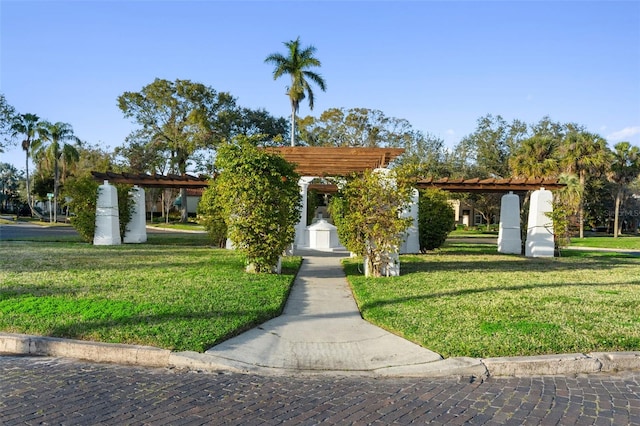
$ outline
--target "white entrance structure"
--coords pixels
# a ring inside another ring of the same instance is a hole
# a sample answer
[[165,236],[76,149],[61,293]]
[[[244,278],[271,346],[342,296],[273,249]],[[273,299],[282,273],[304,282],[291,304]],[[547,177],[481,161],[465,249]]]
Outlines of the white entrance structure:
[[553,197],[551,191],[542,188],[533,192],[531,196],[529,213],[525,254],[528,257],[553,257],[555,248],[554,239],[553,223],[549,215],[553,209],[552,205]]
[[98,187],[98,197],[96,207],[96,225],[93,242],[94,245],[120,245],[121,241],[119,225],[119,217],[117,191],[115,187],[106,180]]
[[437,187],[450,192],[458,192],[507,193],[502,197],[501,204],[498,244],[498,251],[502,253],[522,254],[522,245],[520,233],[520,205],[519,196],[513,192],[522,192],[533,191],[531,198],[527,228],[527,240],[524,254],[528,257],[552,257],[554,253],[554,246],[552,220],[547,216],[552,210],[552,189],[558,189],[564,186],[555,179],[498,179],[494,178],[484,179],[455,179],[444,178],[440,179],[424,179],[417,182],[418,188]]
[[510,191],[509,193],[504,195],[501,199],[500,217],[498,243],[498,252],[508,254],[521,254],[522,248],[522,242],[520,224],[520,201],[519,196]]
[[[552,190],[564,187],[555,179],[451,179],[447,178],[435,179],[430,178],[417,181],[416,185],[418,189],[437,187],[450,192],[497,192],[505,194],[502,207],[499,241],[499,252],[517,254],[516,246],[522,246],[515,234],[519,234],[519,197],[515,192],[535,191],[531,201],[525,255],[534,257],[553,256],[553,231],[547,213],[551,210]],[[403,153],[405,149],[395,148],[284,147],[280,148],[264,148],[270,152],[275,152],[296,165],[296,172],[303,177],[299,183],[303,201],[300,221],[296,227],[295,246],[310,248],[309,231],[306,221],[308,191],[312,188],[325,193],[337,192],[335,185],[311,183],[315,177],[342,177],[360,173],[367,169],[386,168],[391,161]],[[190,176],[104,173],[92,172],[95,180],[109,182],[136,185],[143,187],[178,188],[205,188],[208,184],[208,178]],[[114,215],[114,211],[101,200],[96,213],[101,216],[97,244],[116,244],[118,240],[114,235],[112,219],[105,219]],[[409,228],[407,237],[399,253],[417,253],[419,249],[417,218],[418,210],[418,193],[416,189],[411,205],[405,213],[414,219],[414,225]],[[318,249],[326,249],[325,231],[332,232],[323,225],[312,229],[315,240],[312,245]],[[329,249],[334,249],[335,240],[329,236]],[[136,213],[141,215],[142,209],[138,209]]]

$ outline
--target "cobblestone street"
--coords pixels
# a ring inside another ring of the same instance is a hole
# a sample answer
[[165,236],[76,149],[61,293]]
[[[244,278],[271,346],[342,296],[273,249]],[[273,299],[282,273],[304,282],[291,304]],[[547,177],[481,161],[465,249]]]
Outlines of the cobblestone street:
[[234,374],[217,374],[87,363],[68,359],[1,356],[0,361],[0,424],[97,425],[149,424],[158,425],[241,424],[246,425],[271,424],[405,424],[413,422],[439,424],[584,425],[640,425],[640,372],[615,376],[596,375],[580,377],[490,378],[484,382],[454,379],[378,379],[357,377],[301,376],[277,377]]

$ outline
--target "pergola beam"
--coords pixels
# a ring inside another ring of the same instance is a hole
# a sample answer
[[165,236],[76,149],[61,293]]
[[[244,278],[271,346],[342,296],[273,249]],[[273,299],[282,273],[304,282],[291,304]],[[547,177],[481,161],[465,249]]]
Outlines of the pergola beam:
[[182,176],[173,174],[165,175],[154,174],[156,175],[142,174],[118,173],[108,172],[104,173],[92,171],[91,173],[96,181],[100,181],[107,180],[111,183],[118,184],[124,184],[137,185],[142,187],[155,188],[206,188],[209,183],[209,178],[186,175]]

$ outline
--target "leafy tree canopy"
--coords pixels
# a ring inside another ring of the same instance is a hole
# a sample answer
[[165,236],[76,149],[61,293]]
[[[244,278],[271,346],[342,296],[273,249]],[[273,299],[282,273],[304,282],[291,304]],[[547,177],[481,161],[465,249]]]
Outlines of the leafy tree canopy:
[[9,104],[6,100],[4,94],[0,93],[0,153],[4,152],[4,149],[14,142],[12,138],[12,127],[16,113],[14,107]]
[[353,108],[347,110],[343,108],[333,108],[325,111],[317,118],[309,116],[299,120],[299,132],[302,140],[309,146],[364,147],[385,147],[404,148],[406,153],[396,160],[395,164],[413,168],[413,174],[421,176],[440,176],[446,173],[445,160],[444,141],[432,135],[415,130],[407,120],[386,116],[382,111],[363,108]]
[[143,136],[148,141],[153,141],[169,153],[173,170],[179,173],[186,173],[189,160],[195,151],[202,148],[214,146],[227,138],[230,132],[232,114],[235,108],[235,99],[227,92],[217,92],[212,88],[199,83],[179,79],[174,82],[162,79],[157,79],[152,83],[146,86],[139,92],[126,92],[118,98],[118,105],[126,117],[132,119],[141,126],[137,137]]
[[527,125],[517,119],[508,124],[500,115],[494,116],[489,114],[478,119],[476,131],[463,138],[456,148],[456,152],[463,161],[463,173],[469,177],[484,177],[507,178],[512,176],[508,161],[511,154],[518,145],[527,135]]

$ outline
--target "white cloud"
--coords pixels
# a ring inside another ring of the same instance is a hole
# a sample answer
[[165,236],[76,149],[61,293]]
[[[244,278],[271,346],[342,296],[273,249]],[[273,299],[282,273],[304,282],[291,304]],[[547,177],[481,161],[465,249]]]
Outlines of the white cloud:
[[618,131],[612,133],[607,136],[607,138],[613,140],[618,141],[626,139],[636,135],[640,134],[640,126],[631,126],[633,127],[628,127]]
[[454,136],[455,135],[455,131],[452,129],[448,129],[446,132],[446,134],[450,136]]

